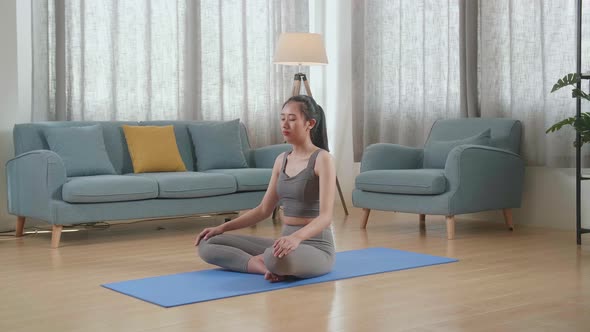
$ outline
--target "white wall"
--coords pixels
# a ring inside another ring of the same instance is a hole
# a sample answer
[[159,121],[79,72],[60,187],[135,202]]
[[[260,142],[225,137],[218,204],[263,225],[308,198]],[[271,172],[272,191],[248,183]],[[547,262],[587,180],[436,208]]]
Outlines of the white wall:
[[18,117],[18,90],[17,45],[16,6],[16,0],[0,1],[0,45],[2,45],[2,50],[0,54],[0,160],[1,169],[0,184],[0,230],[4,230],[13,226],[15,222],[14,217],[8,215],[7,211],[6,196],[6,187],[5,166],[6,161],[13,155],[12,140],[12,128]]
[[[0,43],[3,47],[0,53],[0,98],[0,231],[13,230],[17,218],[7,213],[7,197],[5,169],[6,162],[14,156],[12,130],[14,124],[30,121],[31,89],[31,58],[30,1],[5,0],[0,2]],[[34,223],[28,222],[29,227]]]
[[[527,167],[525,171],[525,179],[522,205],[520,209],[515,209],[513,214],[515,225],[519,224],[546,227],[567,230],[575,230],[576,217],[575,206],[575,169],[569,168]],[[590,183],[582,182],[582,226],[590,229],[590,203]],[[503,221],[502,214],[498,212],[489,212],[465,216],[469,218]]]

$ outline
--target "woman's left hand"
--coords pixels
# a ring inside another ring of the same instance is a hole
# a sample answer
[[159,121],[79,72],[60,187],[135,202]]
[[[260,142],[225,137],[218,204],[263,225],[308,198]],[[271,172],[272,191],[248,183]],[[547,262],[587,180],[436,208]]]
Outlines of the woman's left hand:
[[276,257],[282,258],[294,250],[298,247],[301,241],[297,238],[293,236],[289,235],[290,236],[284,236],[279,238],[274,242],[273,247],[273,255]]

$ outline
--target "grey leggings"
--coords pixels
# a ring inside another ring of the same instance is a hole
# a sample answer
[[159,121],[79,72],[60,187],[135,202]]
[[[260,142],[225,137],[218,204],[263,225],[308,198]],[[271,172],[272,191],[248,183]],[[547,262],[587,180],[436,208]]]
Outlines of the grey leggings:
[[[322,275],[330,272],[334,263],[335,253],[331,229],[327,228],[321,233],[307,240],[301,242],[297,248],[286,256],[279,258],[274,256],[272,246],[275,240],[270,238],[266,238],[242,235],[228,234],[221,234],[199,243],[199,254],[204,261],[233,271],[246,272],[249,260],[254,256],[263,254],[265,265],[270,272],[278,275],[293,276],[300,278],[308,278]],[[283,225],[282,237],[291,234],[304,226],[296,226]]]

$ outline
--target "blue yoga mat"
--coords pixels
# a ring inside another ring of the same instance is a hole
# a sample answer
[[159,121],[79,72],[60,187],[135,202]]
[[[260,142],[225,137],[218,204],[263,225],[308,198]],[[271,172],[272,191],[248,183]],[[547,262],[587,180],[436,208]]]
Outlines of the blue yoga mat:
[[126,281],[104,284],[103,287],[164,307],[171,307],[212,300],[255,293],[299,286],[380,273],[448,263],[458,261],[454,259],[385,248],[369,248],[366,249],[338,252],[333,270],[327,274],[319,277],[273,283],[268,282],[261,275],[233,272],[221,269],[204,270]]

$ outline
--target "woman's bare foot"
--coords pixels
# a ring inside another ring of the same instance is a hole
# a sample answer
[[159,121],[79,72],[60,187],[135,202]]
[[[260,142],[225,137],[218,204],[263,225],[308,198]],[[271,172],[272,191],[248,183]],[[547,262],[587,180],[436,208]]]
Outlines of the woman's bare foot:
[[279,282],[285,280],[286,278],[285,276],[281,276],[270,272],[271,271],[267,271],[264,276],[264,278],[272,283],[277,282]]

